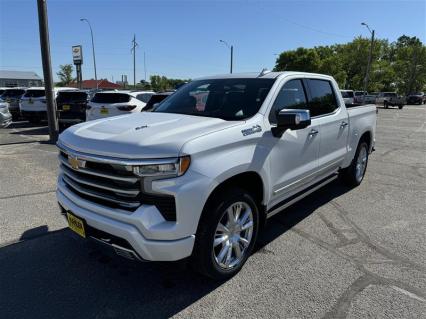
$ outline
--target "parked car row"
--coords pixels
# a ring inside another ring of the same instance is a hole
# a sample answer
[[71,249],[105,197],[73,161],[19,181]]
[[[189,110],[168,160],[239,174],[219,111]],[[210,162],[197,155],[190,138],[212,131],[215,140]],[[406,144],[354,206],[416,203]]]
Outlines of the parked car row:
[[[74,88],[61,87],[59,88],[54,88],[54,95],[56,99],[57,109],[57,115],[60,128],[86,121],[98,119],[113,116],[144,111],[152,111],[155,106],[174,92],[168,92],[158,93],[151,91],[111,90],[112,91],[92,90],[81,90]],[[2,110],[11,113],[13,121],[22,118],[30,122],[35,124],[47,118],[47,101],[44,87],[19,88],[0,88],[0,94],[1,102],[3,102]]]
[[423,92],[415,93],[411,94],[406,97],[400,96],[395,92],[383,92],[368,94],[370,93],[366,92],[364,97],[364,91],[340,90],[341,94],[346,106],[349,107],[358,106],[364,104],[374,104],[388,108],[392,105],[401,109],[407,104],[422,104],[426,103],[426,96]]

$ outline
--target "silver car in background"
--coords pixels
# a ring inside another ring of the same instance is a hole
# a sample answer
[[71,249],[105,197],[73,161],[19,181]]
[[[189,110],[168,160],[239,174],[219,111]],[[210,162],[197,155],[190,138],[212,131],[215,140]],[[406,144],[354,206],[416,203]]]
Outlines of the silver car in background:
[[13,119],[16,120],[21,116],[20,113],[20,105],[21,97],[25,94],[26,90],[26,88],[22,87],[16,87],[12,88],[7,88],[3,93],[1,96],[1,99],[9,104],[9,110],[12,115]]
[[9,104],[6,102],[0,102],[0,127],[5,127],[9,125],[12,121],[12,116],[10,112],[9,111]]

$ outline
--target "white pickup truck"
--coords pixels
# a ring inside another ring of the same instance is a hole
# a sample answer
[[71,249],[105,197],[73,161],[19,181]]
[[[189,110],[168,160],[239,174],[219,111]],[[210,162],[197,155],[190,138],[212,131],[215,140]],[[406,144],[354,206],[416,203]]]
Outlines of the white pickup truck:
[[208,77],[192,81],[162,102],[154,111],[113,117],[75,125],[62,133],[58,140],[60,168],[57,190],[57,199],[71,229],[84,237],[93,239],[114,249],[117,254],[133,259],[148,261],[173,261],[190,257],[190,263],[197,270],[215,279],[226,279],[240,270],[252,251],[259,232],[268,218],[340,176],[349,184],[355,186],[360,184],[365,174],[369,155],[375,147],[376,105],[364,105],[347,110],[335,80],[330,76],[296,72],[262,72]]

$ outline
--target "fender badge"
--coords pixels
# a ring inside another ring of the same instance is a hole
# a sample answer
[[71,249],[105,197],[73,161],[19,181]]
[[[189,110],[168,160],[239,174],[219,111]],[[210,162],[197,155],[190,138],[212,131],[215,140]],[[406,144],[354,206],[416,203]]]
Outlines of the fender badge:
[[253,127],[246,129],[245,129],[241,131],[243,136],[245,136],[257,133],[257,132],[261,132],[262,130],[261,126],[259,125],[254,125]]

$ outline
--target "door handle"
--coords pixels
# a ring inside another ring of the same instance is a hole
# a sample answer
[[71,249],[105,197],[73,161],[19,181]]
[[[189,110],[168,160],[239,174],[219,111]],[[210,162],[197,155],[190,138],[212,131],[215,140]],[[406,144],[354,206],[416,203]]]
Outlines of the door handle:
[[313,137],[319,133],[319,131],[314,129],[312,129],[309,134],[310,137]]
[[348,124],[347,122],[343,121],[340,126],[341,128],[345,128]]

